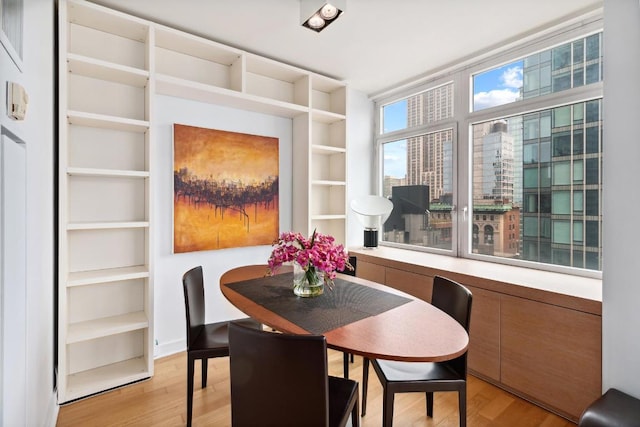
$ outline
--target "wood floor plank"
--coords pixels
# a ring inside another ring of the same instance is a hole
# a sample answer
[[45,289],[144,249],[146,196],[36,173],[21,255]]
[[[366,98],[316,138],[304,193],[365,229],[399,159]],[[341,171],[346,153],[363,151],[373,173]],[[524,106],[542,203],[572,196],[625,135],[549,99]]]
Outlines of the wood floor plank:
[[[154,378],[61,406],[57,423],[57,427],[167,427],[184,426],[186,422],[186,352],[155,360]],[[467,396],[467,426],[474,427],[576,427],[572,423],[473,376],[469,376]],[[196,364],[193,416],[193,427],[206,426],[225,427],[231,425],[230,387],[228,357],[209,360],[208,387],[202,390],[200,380],[200,365]],[[459,423],[457,393],[435,393],[434,402],[434,418],[426,417],[426,403],[424,393],[404,393],[396,395],[394,410],[394,427],[457,427]],[[371,369],[366,417],[361,418],[361,427],[379,427],[382,422],[382,389],[373,370]],[[342,353],[329,350],[329,371],[331,375],[342,376]],[[362,359],[356,356],[355,363],[350,365],[350,377],[360,381],[362,374]]]

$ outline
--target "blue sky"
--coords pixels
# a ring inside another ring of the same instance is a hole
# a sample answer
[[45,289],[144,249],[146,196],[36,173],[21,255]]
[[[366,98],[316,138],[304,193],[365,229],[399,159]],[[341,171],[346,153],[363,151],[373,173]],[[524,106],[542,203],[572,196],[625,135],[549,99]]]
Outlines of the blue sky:
[[523,61],[517,61],[474,76],[473,80],[474,96],[474,109],[475,111],[512,102],[516,100],[520,95],[520,90],[523,83]]

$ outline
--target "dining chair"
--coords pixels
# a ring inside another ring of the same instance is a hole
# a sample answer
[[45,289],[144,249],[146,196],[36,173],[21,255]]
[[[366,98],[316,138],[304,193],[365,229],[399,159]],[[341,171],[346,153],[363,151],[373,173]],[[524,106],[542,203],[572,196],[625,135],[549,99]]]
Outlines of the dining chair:
[[358,385],[356,381],[328,375],[327,346],[325,337],[321,335],[296,335],[255,330],[233,321],[229,327],[232,427],[266,426],[305,426],[309,427],[346,426],[350,418],[353,427],[359,427],[358,406]]
[[[427,416],[433,418],[433,393],[437,391],[458,391],[460,427],[466,427],[466,394],[467,372],[467,351],[464,354],[454,359],[442,362],[404,362],[363,358],[363,370],[362,385],[363,389],[362,406],[362,416],[366,415],[366,406],[369,366],[370,361],[383,387],[383,427],[391,427],[393,421],[394,393],[411,392],[425,392]],[[456,320],[468,333],[469,329],[472,301],[472,294],[467,288],[456,282],[440,276],[434,276],[431,304],[444,311]]]
[[[195,361],[201,359],[201,385],[204,389],[207,384],[208,358],[224,357],[229,355],[228,332],[228,321],[205,323],[205,305],[203,271],[201,266],[197,266],[186,272],[182,278],[185,302],[187,340],[187,427],[191,427],[192,419]],[[262,325],[254,320],[247,318],[238,321],[248,327],[261,330]]]
[[[242,266],[229,270],[222,275],[220,279],[220,284],[225,284],[237,281],[253,279],[265,276],[268,266],[268,265],[256,264],[258,265]],[[349,378],[349,362],[354,363],[354,355],[344,352],[343,357],[343,362],[344,378]],[[277,274],[281,274],[291,272],[293,271],[293,266],[287,265],[283,265],[278,269]],[[355,269],[340,272],[342,273],[355,276]],[[350,264],[355,267],[355,257],[350,257]]]
[[[266,264],[257,264],[253,265],[241,266],[229,270],[223,273],[220,279],[220,284],[227,284],[233,282],[254,279],[264,277],[268,274],[268,270],[269,266]],[[283,265],[277,270],[277,274],[289,273],[293,271],[293,266]]]

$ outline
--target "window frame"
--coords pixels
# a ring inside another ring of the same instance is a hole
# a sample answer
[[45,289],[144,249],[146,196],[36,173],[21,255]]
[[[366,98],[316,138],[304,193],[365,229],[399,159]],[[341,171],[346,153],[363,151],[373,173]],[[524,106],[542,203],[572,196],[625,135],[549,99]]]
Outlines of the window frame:
[[[453,127],[454,132],[453,155],[453,185],[454,190],[452,218],[452,251],[445,251],[419,246],[380,241],[380,245],[433,253],[443,253],[450,256],[571,274],[579,276],[601,278],[603,273],[598,270],[591,270],[517,259],[511,259],[472,253],[472,161],[473,139],[471,130],[474,124],[517,115],[524,115],[542,110],[603,98],[603,81],[521,100],[473,112],[473,75],[525,58],[530,55],[568,43],[580,38],[603,32],[602,8],[542,32],[524,38],[522,43],[508,45],[501,49],[494,49],[479,53],[476,59],[464,61],[457,66],[431,73],[421,80],[373,98],[375,111],[374,124],[375,128],[374,141],[376,164],[375,187],[381,195],[384,178],[382,174],[383,169],[382,148],[385,143]],[[382,134],[383,107],[409,97],[443,85],[453,81],[453,118]]]

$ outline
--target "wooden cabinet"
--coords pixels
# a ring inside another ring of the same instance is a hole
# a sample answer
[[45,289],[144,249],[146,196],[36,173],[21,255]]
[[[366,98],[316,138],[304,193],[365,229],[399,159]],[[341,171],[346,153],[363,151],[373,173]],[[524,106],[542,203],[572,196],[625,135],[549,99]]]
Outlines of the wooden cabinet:
[[385,251],[354,250],[349,254],[357,257],[357,276],[382,283],[430,301],[433,277],[438,274],[456,280],[469,288],[473,295],[468,356],[468,366],[471,373],[540,405],[575,422],[587,406],[601,394],[601,306],[595,307],[593,301],[559,295],[549,291],[524,287],[484,278],[459,270],[444,270],[441,265],[451,263],[451,259],[441,258],[429,265],[395,259],[379,256]]
[[357,257],[357,263],[356,276],[365,279],[384,284],[386,284],[386,268],[381,265],[364,261],[359,257]]
[[501,298],[501,357],[500,380],[506,386],[513,389],[525,391],[527,395],[551,408],[569,415],[575,420],[587,406],[601,395],[601,317],[596,315],[515,297],[504,295]]
[[472,309],[470,325],[470,340],[468,356],[468,365],[470,369],[485,379],[496,381],[500,381],[501,377],[500,367],[501,363],[501,301],[500,294],[471,286],[467,286],[473,295]]
[[139,20],[83,2],[60,2],[60,54],[59,223],[59,253],[58,394],[59,402],[64,402],[147,377],[153,374],[153,314],[150,252],[151,228],[150,183],[152,172],[150,164],[150,118],[149,25]]
[[397,289],[429,302],[431,302],[433,285],[433,277],[405,271],[400,269],[390,268],[386,268],[385,278],[385,284],[389,286]]
[[58,400],[62,403],[148,377],[153,374],[153,208],[152,204],[154,96],[158,94],[204,102],[292,119],[293,139],[293,229],[309,236],[314,230],[334,236],[340,244],[346,241],[347,87],[342,82],[82,0],[59,1],[59,125],[58,352]]

